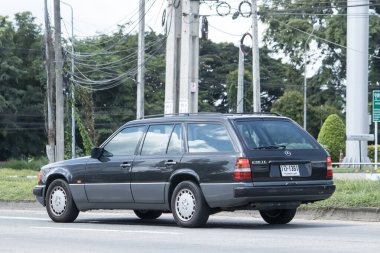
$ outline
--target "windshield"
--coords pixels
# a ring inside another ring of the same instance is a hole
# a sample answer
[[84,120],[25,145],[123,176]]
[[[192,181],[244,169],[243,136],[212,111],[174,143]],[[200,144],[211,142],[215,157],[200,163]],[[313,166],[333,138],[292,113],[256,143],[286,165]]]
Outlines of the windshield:
[[235,121],[240,134],[243,138],[249,149],[271,150],[278,149],[318,149],[317,145],[309,135],[290,121],[286,120],[266,120],[259,119],[261,120],[239,120]]

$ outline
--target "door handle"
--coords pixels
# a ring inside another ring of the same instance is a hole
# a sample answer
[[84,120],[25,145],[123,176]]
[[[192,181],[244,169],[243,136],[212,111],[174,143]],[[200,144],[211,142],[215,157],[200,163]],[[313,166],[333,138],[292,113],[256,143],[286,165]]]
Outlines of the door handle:
[[132,166],[131,163],[123,163],[119,165],[121,166],[119,167],[126,168],[130,168]]
[[178,163],[175,161],[169,160],[164,163],[166,165],[174,165]]

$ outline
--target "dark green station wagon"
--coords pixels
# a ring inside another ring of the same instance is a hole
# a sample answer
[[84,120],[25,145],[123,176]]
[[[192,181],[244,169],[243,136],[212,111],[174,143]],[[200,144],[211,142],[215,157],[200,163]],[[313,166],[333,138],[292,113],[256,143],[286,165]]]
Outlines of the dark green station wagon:
[[91,156],[58,162],[44,166],[39,173],[39,182],[33,191],[40,203],[45,206],[51,219],[56,222],[73,222],[81,211],[96,209],[132,209],[140,219],[156,219],[164,212],[171,212],[177,224],[184,227],[200,227],[206,223],[210,215],[222,211],[231,211],[245,209],[259,210],[262,217],[268,224],[286,224],[294,218],[297,208],[302,204],[327,199],[334,193],[335,187],[332,180],[333,174],[329,155],[320,144],[297,124],[290,119],[282,116],[261,114],[184,114],[180,115],[148,118],[126,123],[113,134],[99,147],[93,148]]

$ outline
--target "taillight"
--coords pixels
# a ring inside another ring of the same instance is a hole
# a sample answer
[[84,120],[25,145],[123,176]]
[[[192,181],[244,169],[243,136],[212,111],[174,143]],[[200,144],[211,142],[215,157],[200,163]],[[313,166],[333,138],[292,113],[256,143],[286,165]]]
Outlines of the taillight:
[[333,171],[331,158],[329,155],[326,159],[327,166],[326,179],[333,179]]
[[42,173],[41,169],[38,173],[38,182],[39,184],[42,180]]
[[249,159],[245,158],[239,158],[236,163],[234,172],[233,174],[234,180],[239,181],[250,181],[252,178],[250,163]]

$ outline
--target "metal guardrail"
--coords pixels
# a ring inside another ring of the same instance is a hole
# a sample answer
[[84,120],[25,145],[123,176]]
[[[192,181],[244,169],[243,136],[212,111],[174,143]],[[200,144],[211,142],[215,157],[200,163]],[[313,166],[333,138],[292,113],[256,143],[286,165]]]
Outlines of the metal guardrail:
[[352,166],[359,165],[359,169],[362,170],[362,166],[371,166],[370,169],[370,173],[372,174],[374,170],[377,171],[380,166],[380,163],[364,162],[359,162],[357,163],[332,163],[332,166]]

